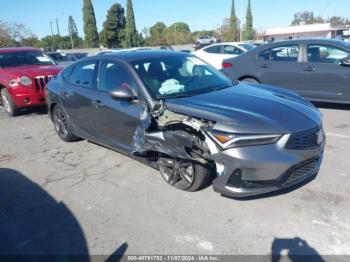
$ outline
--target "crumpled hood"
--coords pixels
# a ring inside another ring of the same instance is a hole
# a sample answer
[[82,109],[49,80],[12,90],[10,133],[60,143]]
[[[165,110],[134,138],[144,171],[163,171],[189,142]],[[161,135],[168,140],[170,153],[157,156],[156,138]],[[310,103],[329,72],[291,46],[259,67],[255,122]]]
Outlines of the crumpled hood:
[[212,121],[217,123],[215,128],[223,131],[239,133],[254,134],[269,134],[292,133],[298,132],[318,127],[322,125],[322,120],[320,111],[309,102],[293,92],[286,90],[270,86],[244,83],[241,83],[233,87],[218,91],[190,97],[174,99],[168,99],[165,103],[168,109],[174,112]]
[[45,66],[38,66],[32,65],[34,66],[24,66],[9,68],[3,68],[2,71],[6,73],[15,77],[27,76],[32,78],[38,76],[58,75],[57,74],[65,67],[55,65]]

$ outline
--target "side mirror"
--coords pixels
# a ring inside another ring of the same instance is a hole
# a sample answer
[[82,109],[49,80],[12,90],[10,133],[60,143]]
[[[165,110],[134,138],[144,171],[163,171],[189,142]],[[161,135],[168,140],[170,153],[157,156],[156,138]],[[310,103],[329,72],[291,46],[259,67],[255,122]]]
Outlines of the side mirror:
[[129,101],[133,101],[138,99],[137,96],[136,96],[132,93],[131,89],[122,86],[117,88],[116,88],[112,90],[110,94],[112,98],[119,100]]
[[341,65],[345,66],[350,67],[350,56],[347,57],[341,60]]

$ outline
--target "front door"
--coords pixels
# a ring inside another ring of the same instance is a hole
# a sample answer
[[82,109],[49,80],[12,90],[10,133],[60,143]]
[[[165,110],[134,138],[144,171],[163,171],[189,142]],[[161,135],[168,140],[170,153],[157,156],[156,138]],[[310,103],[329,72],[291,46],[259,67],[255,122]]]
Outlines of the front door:
[[350,53],[337,47],[329,45],[319,44],[309,44],[307,47],[307,61],[304,65],[302,73],[303,75],[302,79],[301,94],[306,97],[313,100],[332,101],[350,101],[350,67],[348,67],[341,65],[341,60],[349,56]]
[[138,97],[138,88],[130,72],[121,64],[117,62],[105,60],[102,60],[100,65],[98,81],[98,86],[96,98],[92,103],[95,105],[93,117],[95,124],[94,132],[100,141],[106,145],[119,148],[126,151],[130,151],[134,136],[137,128],[140,123],[141,108],[138,102],[132,102],[114,99],[110,94],[112,90],[118,87],[128,88]]
[[270,49],[264,51],[260,53],[259,58],[257,63],[258,79],[264,84],[268,84],[276,86],[290,89],[297,92],[300,88],[301,80],[301,71],[302,63],[300,63],[300,50],[299,45],[286,45],[274,47]]

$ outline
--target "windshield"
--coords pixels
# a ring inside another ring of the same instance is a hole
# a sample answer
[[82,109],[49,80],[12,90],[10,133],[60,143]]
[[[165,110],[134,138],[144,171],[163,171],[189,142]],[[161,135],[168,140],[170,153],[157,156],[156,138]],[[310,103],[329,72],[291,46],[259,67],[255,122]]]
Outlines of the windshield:
[[153,97],[157,99],[162,99],[182,97],[191,96],[215,91],[224,88],[232,87],[231,81],[224,76],[218,71],[197,58],[192,56],[178,56],[176,57],[168,57],[148,59],[139,61],[132,61],[131,63]]
[[51,59],[41,52],[39,51],[23,51],[19,52],[1,53],[0,54],[0,67],[2,68],[11,67],[15,67],[29,65],[54,65],[54,63]]
[[238,45],[248,51],[253,49],[257,47],[256,46],[251,44],[240,44]]
[[66,54],[56,53],[48,53],[49,58],[50,57],[57,62],[68,62],[70,61],[67,55]]

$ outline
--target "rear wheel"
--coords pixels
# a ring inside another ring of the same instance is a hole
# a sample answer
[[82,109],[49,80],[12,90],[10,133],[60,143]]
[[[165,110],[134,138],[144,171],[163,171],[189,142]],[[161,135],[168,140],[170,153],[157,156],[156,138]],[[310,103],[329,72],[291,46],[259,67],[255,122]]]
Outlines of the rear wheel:
[[66,142],[73,142],[78,140],[79,138],[72,133],[70,124],[66,115],[61,106],[57,105],[56,105],[53,111],[52,118],[53,122],[56,132],[61,139]]
[[158,159],[158,165],[162,176],[167,183],[172,186],[180,190],[191,192],[197,191],[201,189],[207,185],[210,175],[210,170],[206,167],[189,160],[179,159],[163,158]]
[[245,78],[240,81],[244,82],[253,83],[259,84],[259,81],[253,78]]
[[8,115],[14,117],[12,116],[16,116],[19,114],[19,110],[13,102],[11,97],[7,89],[6,88],[2,88],[4,89],[1,89],[1,100],[5,110],[8,114]]

